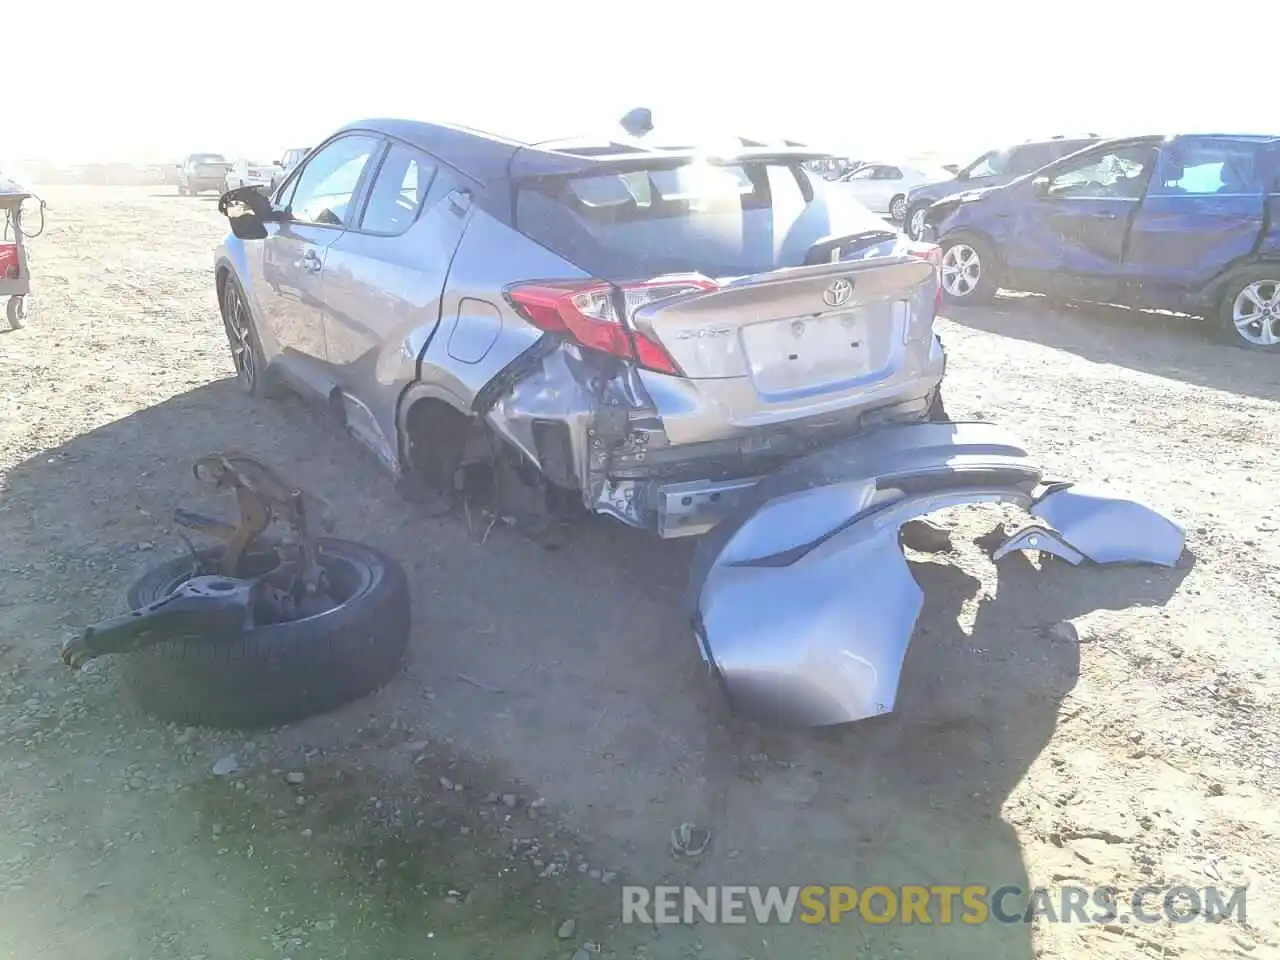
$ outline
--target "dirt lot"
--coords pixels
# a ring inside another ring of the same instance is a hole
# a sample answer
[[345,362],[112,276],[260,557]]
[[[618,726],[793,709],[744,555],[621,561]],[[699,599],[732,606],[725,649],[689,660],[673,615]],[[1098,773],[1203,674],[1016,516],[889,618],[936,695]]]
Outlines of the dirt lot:
[[[483,544],[462,519],[415,517],[371,460],[297,401],[257,404],[237,393],[212,294],[211,249],[223,231],[212,198],[181,199],[158,188],[50,188],[49,229],[31,245],[38,301],[27,329],[0,336],[0,670],[0,957],[298,960],[595,956],[672,958],[1273,957],[1280,942],[1277,679],[1280,620],[1280,367],[1275,359],[1213,344],[1195,322],[1096,310],[1053,310],[1031,297],[946,321],[952,414],[993,419],[1018,429],[1052,472],[1137,493],[1187,524],[1189,557],[1180,569],[1087,570],[1011,557],[996,570],[980,545],[1001,518],[985,510],[954,514],[955,551],[912,559],[927,598],[893,716],[824,734],[772,732],[723,716],[677,608],[690,552],[602,521],[551,553],[496,528]],[[404,561],[416,594],[408,669],[383,692],[329,716],[253,736],[168,727],[146,719],[121,695],[116,665],[104,660],[74,676],[56,658],[60,641],[86,623],[118,610],[128,582],[152,562],[183,549],[166,516],[197,495],[188,469],[194,456],[230,446],[264,457],[330,501],[341,533],[379,545]],[[1248,923],[899,925],[638,927],[620,925],[620,883],[1094,885],[1248,885]],[[684,820],[709,827],[713,844],[693,863],[671,858],[668,833]]]

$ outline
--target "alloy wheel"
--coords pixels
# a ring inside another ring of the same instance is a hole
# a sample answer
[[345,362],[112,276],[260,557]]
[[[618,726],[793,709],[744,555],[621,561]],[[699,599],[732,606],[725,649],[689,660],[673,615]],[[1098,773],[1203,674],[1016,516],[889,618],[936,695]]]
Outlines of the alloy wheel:
[[246,306],[239,292],[232,284],[228,284],[224,297],[223,319],[238,380],[249,393],[256,388],[259,373],[250,320]]
[[1247,342],[1257,346],[1271,347],[1280,344],[1280,280],[1259,280],[1249,284],[1236,296],[1232,308],[1232,321],[1239,336]]
[[955,243],[947,248],[943,256],[942,267],[942,285],[945,292],[953,298],[960,299],[972,293],[981,279],[982,269],[978,253],[973,247],[963,243]]
[[912,212],[907,228],[907,233],[911,238],[916,240],[920,239],[924,229],[927,211],[923,206]]
[[904,219],[906,211],[906,201],[904,197],[894,198],[890,206],[890,216],[893,220],[901,222]]

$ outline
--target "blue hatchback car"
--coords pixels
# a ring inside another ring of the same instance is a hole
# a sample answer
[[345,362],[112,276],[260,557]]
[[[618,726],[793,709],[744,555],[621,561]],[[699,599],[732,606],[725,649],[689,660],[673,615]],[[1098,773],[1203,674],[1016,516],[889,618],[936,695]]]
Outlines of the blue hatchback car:
[[1280,137],[1208,134],[1136,137],[1104,141],[1005,185],[946,198],[929,209],[923,234],[943,247],[942,286],[944,298],[955,305],[986,302],[1002,287],[1060,297],[1190,313],[1209,317],[1231,341],[1243,347],[1280,352]]

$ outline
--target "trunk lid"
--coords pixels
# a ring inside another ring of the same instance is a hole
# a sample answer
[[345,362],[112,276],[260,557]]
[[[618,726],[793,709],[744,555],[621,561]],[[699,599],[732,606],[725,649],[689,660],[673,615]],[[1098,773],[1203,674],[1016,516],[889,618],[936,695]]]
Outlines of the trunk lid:
[[892,378],[902,365],[903,346],[910,340],[926,335],[932,326],[935,268],[927,261],[905,256],[891,256],[862,261],[847,261],[771,271],[723,283],[719,289],[659,301],[636,311],[632,319],[638,331],[664,346],[689,380],[749,379],[755,396],[763,403],[792,401],[819,394],[838,392]]

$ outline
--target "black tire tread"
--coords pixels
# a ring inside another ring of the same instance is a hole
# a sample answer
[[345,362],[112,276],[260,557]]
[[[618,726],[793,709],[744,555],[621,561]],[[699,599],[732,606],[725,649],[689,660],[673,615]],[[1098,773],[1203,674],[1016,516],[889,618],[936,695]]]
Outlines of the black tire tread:
[[[190,725],[245,729],[285,723],[330,710],[379,689],[400,669],[410,633],[410,601],[407,578],[399,563],[371,547],[349,541],[323,537],[317,542],[323,550],[373,567],[377,575],[372,588],[327,615],[295,623],[270,624],[225,641],[178,637],[123,657],[125,684],[144,710],[158,717]],[[179,557],[154,567],[128,589],[128,604],[134,610],[161,597],[168,584],[190,567],[190,557]]]

